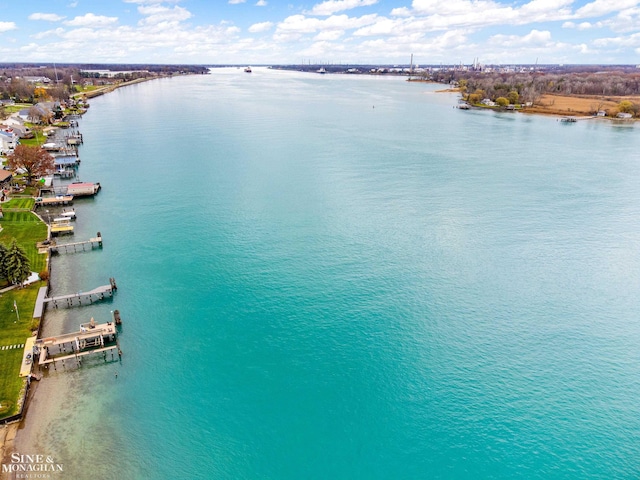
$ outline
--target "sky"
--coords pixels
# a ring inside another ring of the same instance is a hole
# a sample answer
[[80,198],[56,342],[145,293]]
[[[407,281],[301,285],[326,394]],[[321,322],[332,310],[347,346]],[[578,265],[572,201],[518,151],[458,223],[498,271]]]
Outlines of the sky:
[[412,53],[416,65],[471,64],[476,60],[485,64],[640,64],[640,0],[329,0],[314,2],[293,0],[168,0],[0,0],[0,62],[215,64],[409,64]]

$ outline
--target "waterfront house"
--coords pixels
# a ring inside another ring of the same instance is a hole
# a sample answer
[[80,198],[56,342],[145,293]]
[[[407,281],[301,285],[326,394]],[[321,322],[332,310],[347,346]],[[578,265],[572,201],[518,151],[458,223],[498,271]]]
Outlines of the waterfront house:
[[629,119],[633,118],[633,115],[630,113],[623,112],[619,112],[616,116],[620,119]]
[[0,154],[7,154],[13,151],[18,144],[19,140],[18,136],[12,131],[0,130]]
[[0,169],[0,188],[3,188],[9,186],[13,177],[13,172],[12,172],[8,170]]
[[29,128],[23,125],[13,125],[12,127],[14,132],[17,134],[20,139],[25,139],[34,138],[34,132]]

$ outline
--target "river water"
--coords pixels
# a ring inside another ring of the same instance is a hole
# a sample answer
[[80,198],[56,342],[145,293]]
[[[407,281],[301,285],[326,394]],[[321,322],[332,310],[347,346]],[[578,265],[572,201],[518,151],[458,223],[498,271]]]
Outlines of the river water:
[[89,479],[194,479],[636,478],[640,473],[640,192],[640,138],[635,125],[593,119],[565,125],[555,118],[455,109],[456,95],[435,92],[440,86],[379,77],[304,74],[257,68],[250,74],[233,68],[212,70],[210,75],[157,80],[128,87],[95,99],[79,124],[86,143],[80,148],[80,180],[101,182],[103,189],[94,199],[77,200],[76,241],[102,232],[104,249],[53,258],[53,292],[61,294],[95,288],[115,276],[119,289],[112,301],[70,310],[48,311],[45,334],[72,331],[91,317],[102,323],[118,308],[124,321],[120,339],[123,361],[88,360],[83,367],[50,371],[39,385],[17,444],[19,452],[48,454],[65,468],[50,478]]

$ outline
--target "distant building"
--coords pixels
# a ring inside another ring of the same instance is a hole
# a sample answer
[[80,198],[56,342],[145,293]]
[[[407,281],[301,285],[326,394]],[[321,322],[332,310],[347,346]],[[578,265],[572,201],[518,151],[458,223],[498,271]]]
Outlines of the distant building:
[[80,74],[84,76],[96,78],[113,78],[119,76],[124,76],[130,74],[136,73],[140,73],[149,74],[149,70],[135,70],[115,71],[109,70],[96,69],[92,70],[81,70]]
[[47,77],[41,76],[25,76],[23,79],[29,83],[35,84],[40,83],[44,84],[48,84],[52,82],[52,80]]

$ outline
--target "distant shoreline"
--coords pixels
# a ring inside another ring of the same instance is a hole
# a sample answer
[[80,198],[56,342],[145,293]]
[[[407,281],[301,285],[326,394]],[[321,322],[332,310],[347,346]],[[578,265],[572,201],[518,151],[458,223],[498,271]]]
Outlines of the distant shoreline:
[[[624,100],[629,100],[640,105],[640,97],[628,96],[602,98],[598,97],[581,95],[567,95],[543,94],[535,105],[515,110],[520,113],[531,114],[537,114],[549,116],[588,118],[598,118],[608,120],[617,120],[634,121],[638,118],[622,119],[618,118],[611,112],[617,112],[617,107],[620,102]],[[460,93],[459,88],[449,88],[447,89],[436,90],[436,93]],[[608,116],[597,116],[597,111],[606,111]],[[471,108],[481,109],[485,107],[477,107],[471,106]],[[487,110],[491,110],[491,107],[486,107]]]
[[162,78],[171,78],[171,76],[163,76],[145,77],[106,86],[98,88],[98,89],[85,92],[79,92],[70,96],[73,98],[85,97],[88,98],[93,98],[112,92],[117,89],[123,87],[135,84],[157,79]]

